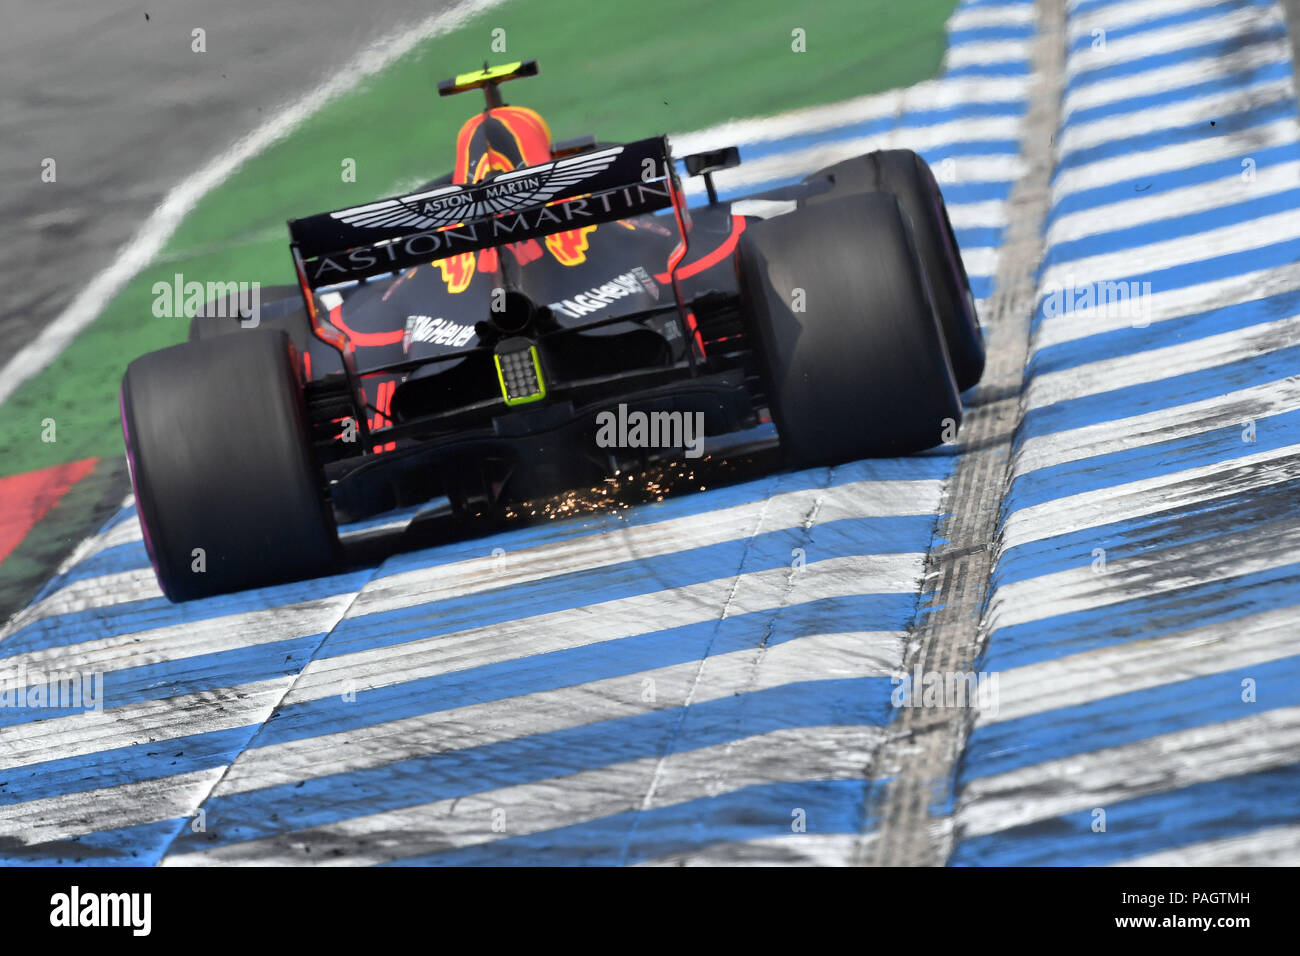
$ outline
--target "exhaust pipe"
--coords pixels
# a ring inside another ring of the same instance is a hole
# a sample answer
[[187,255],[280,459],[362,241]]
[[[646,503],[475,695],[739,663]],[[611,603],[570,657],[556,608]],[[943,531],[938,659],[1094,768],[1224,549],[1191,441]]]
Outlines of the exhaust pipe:
[[503,294],[498,294],[499,290],[494,293],[488,321],[497,331],[505,335],[516,335],[528,329],[536,317],[538,310],[534,302],[524,293],[513,290],[505,290]]

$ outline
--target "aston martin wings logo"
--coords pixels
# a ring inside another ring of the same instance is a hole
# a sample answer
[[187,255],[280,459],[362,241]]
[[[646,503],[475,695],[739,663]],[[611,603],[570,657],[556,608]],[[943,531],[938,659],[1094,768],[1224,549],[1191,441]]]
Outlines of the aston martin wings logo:
[[607,169],[624,149],[621,145],[606,149],[501,174],[488,181],[472,186],[448,186],[413,195],[376,202],[331,213],[332,217],[353,226],[367,228],[409,227],[421,230],[430,230],[545,204],[567,190]]

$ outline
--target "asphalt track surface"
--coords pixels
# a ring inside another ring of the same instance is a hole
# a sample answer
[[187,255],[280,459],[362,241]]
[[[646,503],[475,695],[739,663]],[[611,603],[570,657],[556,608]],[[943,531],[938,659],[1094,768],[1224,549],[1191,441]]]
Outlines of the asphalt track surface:
[[[757,478],[610,514],[521,526],[484,539],[420,547],[334,578],[174,606],[159,597],[129,504],[1,632],[7,665],[102,671],[106,704],[100,713],[0,710],[0,851],[9,862],[443,864],[497,863],[946,862],[953,864],[1296,863],[1300,858],[1300,660],[1293,645],[1300,579],[1294,506],[1299,478],[1300,128],[1285,19],[1275,2],[1084,1],[1068,4],[973,1],[957,7],[944,76],[906,91],[677,140],[679,149],[738,139],[747,163],[721,182],[727,192],[778,182],[872,147],[914,146],[938,169],[991,339],[1027,355],[1022,375],[999,376],[965,397],[972,408],[1013,408],[1014,429],[994,421],[927,455]],[[934,662],[997,676],[996,697],[930,729],[897,704],[898,676]],[[986,579],[955,589],[947,549],[985,522]],[[932,761],[924,815],[892,783],[908,756]],[[1077,292],[1115,280],[1137,283],[1136,305],[1098,307]],[[1018,324],[1004,325],[1020,296],[1006,281],[1037,283]],[[1041,91],[1057,82],[1063,94],[1044,112]],[[931,622],[962,601],[965,608],[940,628]],[[1043,216],[1040,232],[1010,216]],[[973,499],[986,517],[962,519]]]
[[[24,241],[12,243],[0,263],[0,284],[7,290],[0,311],[0,336],[7,343],[28,342],[69,304],[79,287],[75,278],[97,274],[145,221],[173,184],[205,164],[275,109],[323,81],[332,68],[404,21],[416,21],[451,4],[434,0],[383,0],[362,4],[341,0],[262,2],[235,0],[214,4],[205,0],[102,0],[89,4],[77,0],[7,1],[1,5],[7,26],[0,34],[0,139],[7,146],[0,154],[0,220]],[[56,182],[41,181],[42,161],[55,159]],[[206,30],[206,52],[194,52],[192,30]]]

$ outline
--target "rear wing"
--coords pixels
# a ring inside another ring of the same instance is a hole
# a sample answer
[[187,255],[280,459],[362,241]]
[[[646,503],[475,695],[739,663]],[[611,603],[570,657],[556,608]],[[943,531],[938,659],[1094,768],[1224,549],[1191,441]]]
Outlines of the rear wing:
[[481,183],[439,186],[425,191],[288,221],[295,262],[306,291],[392,272],[462,253],[647,213],[677,205],[683,230],[685,211],[664,136],[588,152],[506,172]]
[[[292,254],[305,305],[315,336],[338,351],[357,407],[366,407],[360,378],[385,372],[381,367],[358,376],[351,339],[317,312],[315,290],[393,272],[459,254],[672,208],[681,239],[668,258],[667,267],[682,330],[688,321],[677,278],[677,269],[687,253],[689,217],[665,137],[661,136],[578,154],[503,173],[480,183],[449,185],[289,221]],[[369,430],[363,414],[357,422],[364,449],[369,448]]]

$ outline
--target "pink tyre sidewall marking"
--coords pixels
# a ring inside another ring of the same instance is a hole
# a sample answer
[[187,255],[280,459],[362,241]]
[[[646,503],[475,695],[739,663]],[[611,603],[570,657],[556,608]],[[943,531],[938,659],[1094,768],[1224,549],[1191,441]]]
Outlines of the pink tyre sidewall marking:
[[136,505],[137,519],[142,531],[142,535],[151,566],[161,584],[161,577],[149,528],[141,507],[136,476],[137,466],[133,452],[128,419],[125,410],[124,386],[119,392],[119,410],[124,439],[129,476]]

